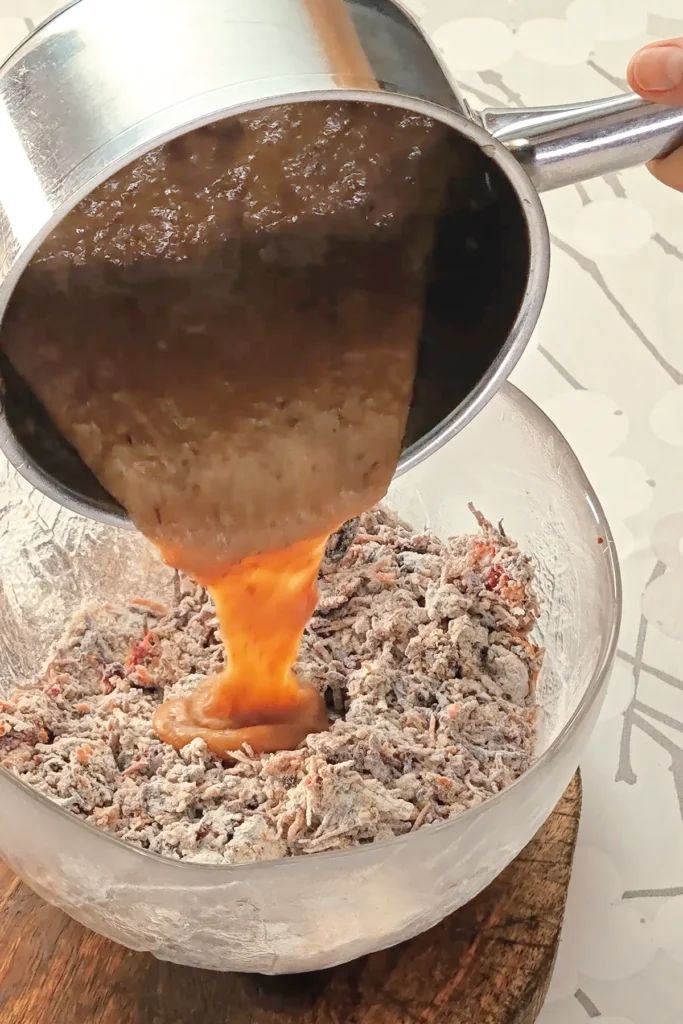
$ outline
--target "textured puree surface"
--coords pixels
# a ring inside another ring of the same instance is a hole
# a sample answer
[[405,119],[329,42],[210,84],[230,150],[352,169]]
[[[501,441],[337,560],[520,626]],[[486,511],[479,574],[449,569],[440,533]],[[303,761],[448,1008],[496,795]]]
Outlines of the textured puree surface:
[[428,255],[444,185],[445,127],[410,113],[379,106],[320,103],[286,107],[200,129],[142,158],[96,190],[58,227],[21,279],[3,327],[3,345],[12,362],[39,395],[59,427],[147,536],[159,543],[181,569],[205,576],[248,555],[327,534],[383,497],[398,459],[412,388]]
[[327,726],[318,693],[300,685],[291,672],[302,631],[316,603],[315,579],[327,535],[383,498],[397,464],[412,394],[429,260],[449,176],[445,126],[395,108],[341,102],[287,105],[202,128],[141,158],[82,200],[44,245],[18,284],[3,329],[4,350],[68,440],[169,563],[203,582],[213,594],[230,657],[222,673],[189,699],[179,699],[157,713],[154,727],[175,747],[201,735],[215,753],[225,755],[245,742],[261,750],[295,747],[309,731]]

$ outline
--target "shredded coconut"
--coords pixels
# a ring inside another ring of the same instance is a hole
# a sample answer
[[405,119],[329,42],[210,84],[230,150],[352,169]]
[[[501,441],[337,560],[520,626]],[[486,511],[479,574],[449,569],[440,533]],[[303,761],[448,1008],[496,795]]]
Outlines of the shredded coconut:
[[296,671],[301,679],[317,686],[324,695],[333,721],[328,732],[310,735],[298,750],[258,756],[248,749],[236,753],[233,762],[220,763],[198,739],[178,752],[155,737],[150,721],[161,700],[190,692],[197,682],[221,668],[225,661],[213,606],[205,590],[181,578],[177,602],[170,610],[143,600],[84,609],[72,620],[34,685],[16,689],[0,707],[0,761],[28,784],[88,822],[142,848],[176,858],[224,865],[344,848],[408,832],[454,816],[505,788],[529,766],[534,748],[534,688],[543,652],[528,639],[537,617],[531,562],[511,539],[476,512],[480,533],[441,541],[429,533],[417,533],[384,508],[367,513],[333,539],[321,570],[319,606],[305,634]]

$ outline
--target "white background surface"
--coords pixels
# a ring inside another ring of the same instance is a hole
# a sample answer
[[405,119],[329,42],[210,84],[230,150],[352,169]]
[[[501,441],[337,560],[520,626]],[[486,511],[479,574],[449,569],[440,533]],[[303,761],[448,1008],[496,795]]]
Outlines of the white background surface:
[[[540,1024],[582,1024],[595,1017],[602,1024],[682,1024],[683,1005],[683,195],[665,190],[640,168],[544,197],[554,245],[551,285],[541,321],[515,379],[557,422],[580,457],[607,511],[619,548],[625,587],[625,612],[617,662],[605,708],[583,765],[585,795],[580,840],[558,965]],[[531,105],[589,99],[623,90],[626,64],[633,51],[651,40],[683,34],[683,0],[406,0],[438,43],[474,106]],[[50,0],[0,0],[0,57],[57,4]]]

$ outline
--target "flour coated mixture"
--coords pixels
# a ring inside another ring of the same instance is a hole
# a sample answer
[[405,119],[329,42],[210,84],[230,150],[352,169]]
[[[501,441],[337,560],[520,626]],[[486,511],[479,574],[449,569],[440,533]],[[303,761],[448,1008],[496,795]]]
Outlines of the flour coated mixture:
[[296,670],[302,682],[314,684],[324,696],[333,723],[328,731],[310,735],[297,750],[258,755],[245,748],[227,762],[216,760],[198,738],[179,751],[161,742],[152,731],[152,714],[164,699],[185,694],[225,664],[213,606],[206,592],[180,575],[174,607],[164,608],[139,598],[127,604],[85,608],[75,617],[51,652],[39,679],[13,691],[0,707],[0,761],[23,781],[89,823],[132,844],[169,857],[214,864],[232,864],[341,849],[395,836],[450,818],[498,793],[522,774],[533,760],[536,709],[533,689],[544,655],[529,638],[537,618],[532,564],[513,541],[475,512],[480,532],[442,542],[429,533],[416,533],[383,507],[365,513],[356,525],[338,534],[321,568],[319,606],[306,630]]

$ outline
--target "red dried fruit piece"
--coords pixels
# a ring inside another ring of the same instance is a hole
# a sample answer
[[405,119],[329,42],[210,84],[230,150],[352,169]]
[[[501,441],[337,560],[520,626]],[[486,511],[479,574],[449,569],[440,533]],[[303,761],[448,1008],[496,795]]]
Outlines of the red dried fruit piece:
[[500,566],[494,565],[490,569],[485,581],[485,587],[489,590],[494,590],[500,581],[503,575],[503,571]]
[[134,643],[125,665],[127,672],[142,661],[149,657],[156,642],[156,638],[149,630],[142,639]]

